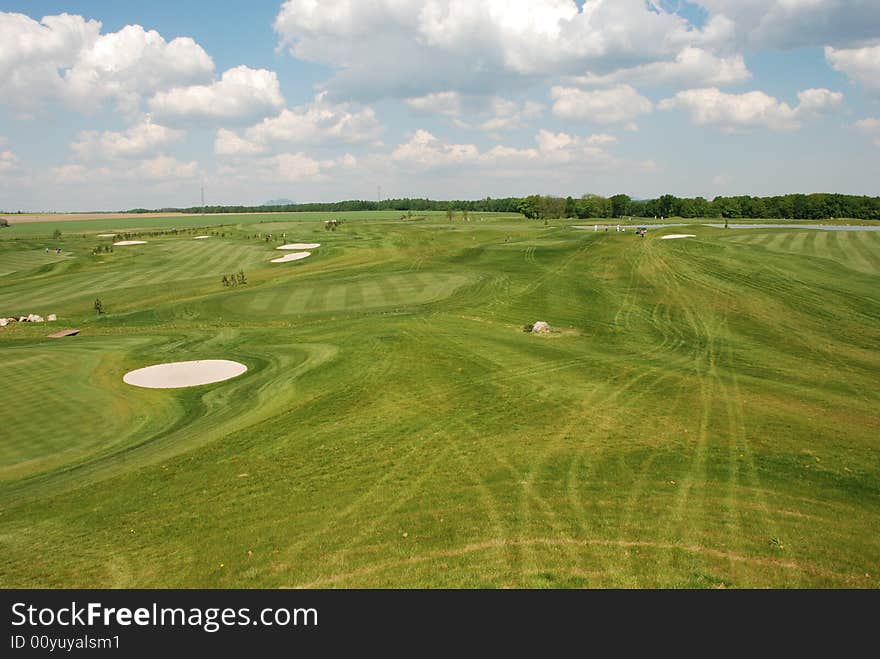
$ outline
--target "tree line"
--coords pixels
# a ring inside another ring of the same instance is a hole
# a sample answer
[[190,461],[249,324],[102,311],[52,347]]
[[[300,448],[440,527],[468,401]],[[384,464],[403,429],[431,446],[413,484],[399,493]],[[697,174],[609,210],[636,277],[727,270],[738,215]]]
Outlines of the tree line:
[[339,212],[388,210],[405,211],[451,211],[520,213],[531,219],[580,218],[660,217],[749,219],[797,219],[814,220],[840,218],[880,220],[880,197],[822,193],[759,197],[745,196],[716,197],[711,200],[701,197],[687,198],[667,194],[654,199],[633,199],[623,193],[609,197],[587,194],[578,198],[535,195],[525,197],[487,198],[476,200],[433,200],[421,198],[390,199],[379,201],[355,200],[325,203],[307,203],[257,206],[215,206],[159,209],[152,211],[134,208],[130,213],[151,212],[220,213],[287,212]]

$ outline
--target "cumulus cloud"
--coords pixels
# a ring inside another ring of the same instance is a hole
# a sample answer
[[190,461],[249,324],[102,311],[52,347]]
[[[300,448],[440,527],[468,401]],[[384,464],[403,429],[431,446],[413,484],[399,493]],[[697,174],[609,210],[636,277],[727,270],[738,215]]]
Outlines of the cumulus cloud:
[[224,72],[220,79],[210,84],[179,87],[157,93],[149,102],[153,114],[159,119],[167,121],[190,121],[197,120],[208,121],[253,119],[276,112],[285,104],[276,73],[265,69],[254,69],[241,65]]
[[405,99],[405,103],[411,108],[420,112],[450,116],[459,116],[462,112],[462,95],[455,91],[444,91],[442,92],[431,93],[423,96]]
[[135,112],[144,96],[170,86],[194,83],[212,77],[213,61],[193,39],[184,36],[168,42],[158,32],[130,24],[117,32],[101,34],[101,22],[73,15],[46,16],[40,22],[18,13],[0,13],[0,102],[10,106],[20,115],[40,110],[46,102],[60,100],[81,111],[94,111],[110,100],[122,112]]
[[880,147],[880,118],[871,117],[860,120],[855,123],[856,128],[871,138],[876,146]]
[[739,84],[750,79],[752,75],[746,65],[742,55],[719,56],[702,48],[688,46],[679,52],[673,60],[653,62],[619,70],[605,75],[586,75],[572,78],[575,83],[587,86],[617,84],[625,82],[654,86],[663,85],[681,87],[725,86]]
[[228,179],[242,181],[280,182],[285,183],[324,182],[332,180],[332,172],[352,170],[359,163],[352,154],[345,154],[338,158],[317,159],[304,152],[291,152],[260,157],[244,161],[229,161],[218,169],[219,174]]
[[116,165],[89,166],[79,163],[66,164],[55,168],[51,171],[51,178],[58,183],[73,184],[115,181],[146,181],[153,182],[191,180],[197,178],[199,174],[198,163],[194,161],[184,162],[170,156],[163,155],[122,166]]
[[875,0],[695,0],[698,4],[709,10],[712,17],[722,17],[729,21],[729,40],[755,47],[790,48],[813,46],[852,44],[877,37],[877,27],[880,23],[880,4]]
[[165,145],[181,139],[184,135],[183,131],[172,129],[152,122],[151,118],[147,117],[121,133],[110,131],[105,132],[89,131],[80,132],[76,141],[70,146],[75,154],[82,159],[99,159],[136,158],[152,152]]
[[798,92],[797,95],[799,102],[796,112],[800,117],[806,117],[809,115],[821,115],[829,113],[843,106],[843,93],[821,88],[813,88]]
[[392,158],[396,161],[427,168],[439,167],[475,161],[480,155],[477,147],[472,144],[455,144],[442,141],[426,130],[418,129],[408,142],[398,146],[392,153]]
[[18,159],[14,153],[10,150],[3,148],[5,140],[0,137],[0,176],[2,176],[13,172],[17,169],[18,163]]
[[[535,173],[538,169],[569,164],[587,167],[600,163],[611,164],[618,162],[602,148],[617,141],[613,136],[602,134],[583,137],[540,129],[535,137],[535,147],[521,148],[498,145],[484,151],[469,143],[458,144],[445,141],[424,130],[419,130],[406,142],[398,146],[392,153],[393,161],[405,167],[426,170],[450,168],[477,168],[485,174],[494,175],[527,176]],[[641,167],[650,165],[645,163],[637,163]]]
[[543,104],[529,100],[520,102],[499,96],[467,95],[454,91],[444,91],[404,100],[407,105],[420,113],[431,114],[452,118],[455,125],[461,128],[478,129],[494,134],[525,127],[528,123],[542,115],[546,108]]
[[238,156],[259,154],[293,145],[317,145],[371,143],[376,142],[383,130],[371,107],[355,109],[349,104],[334,104],[326,102],[326,93],[320,93],[311,103],[282,111],[279,115],[267,118],[246,130],[243,137],[225,129],[220,129],[215,140],[215,152],[221,155]]
[[253,142],[240,136],[232,130],[221,128],[217,131],[214,144],[214,150],[217,155],[240,157],[255,155],[263,153],[266,149],[266,145]]
[[761,91],[754,91],[741,94],[727,94],[715,88],[682,91],[672,98],[665,99],[658,104],[660,110],[683,109],[689,112],[693,124],[716,126],[725,132],[741,132],[762,129],[778,131],[792,131],[800,128],[804,119],[828,112],[842,105],[843,97],[841,93],[823,89],[809,89],[798,93],[799,105],[795,108]]
[[652,112],[653,106],[650,100],[642,96],[630,85],[619,85],[608,89],[585,90],[571,87],[554,86],[550,92],[554,102],[552,112],[556,117],[570,121],[591,122],[602,124],[624,124],[629,130],[637,127],[634,120],[640,116]]
[[880,93],[880,43],[872,46],[850,49],[836,49],[830,46],[825,46],[825,57],[829,64],[836,70],[843,73],[852,81],[862,85],[866,89],[873,93]]
[[337,72],[328,85],[333,92],[346,96],[418,98],[451,90],[473,94],[493,94],[514,84],[528,84],[562,74],[602,73],[671,58],[687,46],[710,47],[710,42],[718,39],[719,21],[711,21],[701,30],[660,3],[641,0],[592,0],[580,8],[574,0],[375,0],[368,3],[357,0],[341,0],[330,3],[311,0],[285,0],[274,23],[282,45],[299,59],[327,64]]

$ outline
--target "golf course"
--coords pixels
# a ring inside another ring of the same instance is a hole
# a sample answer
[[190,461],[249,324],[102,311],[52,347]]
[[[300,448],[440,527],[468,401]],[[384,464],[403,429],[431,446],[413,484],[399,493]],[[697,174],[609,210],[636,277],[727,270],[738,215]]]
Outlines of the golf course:
[[[56,322],[12,322],[0,329],[0,579],[5,588],[879,588],[880,568],[880,231],[708,226],[702,221],[647,230],[594,230],[582,220],[531,221],[518,214],[433,212],[367,211],[30,221],[0,229],[0,318],[56,314]],[[231,369],[207,384],[156,389],[127,374],[157,365],[210,360],[232,362]],[[549,334],[523,331],[538,320],[550,324]],[[77,336],[47,338],[63,329],[79,329]]]

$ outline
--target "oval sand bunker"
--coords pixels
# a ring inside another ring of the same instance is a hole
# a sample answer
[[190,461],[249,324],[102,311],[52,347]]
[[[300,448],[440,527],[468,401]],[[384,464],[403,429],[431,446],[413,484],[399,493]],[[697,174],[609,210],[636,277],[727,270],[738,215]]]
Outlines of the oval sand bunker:
[[277,258],[271,260],[272,263],[281,263],[303,259],[311,255],[309,252],[296,252]]
[[660,236],[662,240],[688,238],[697,237],[693,234],[671,234],[669,235]]
[[115,246],[124,246],[135,245],[146,244],[146,241],[139,241],[125,240],[112,243]]
[[314,249],[320,247],[320,244],[316,243],[294,243],[290,244],[286,244],[278,247],[275,249],[282,250],[305,250]]
[[238,362],[227,360],[197,360],[153,365],[131,371],[122,378],[124,382],[131,385],[145,388],[164,389],[191,387],[224,381],[238,376],[247,371],[247,366]]

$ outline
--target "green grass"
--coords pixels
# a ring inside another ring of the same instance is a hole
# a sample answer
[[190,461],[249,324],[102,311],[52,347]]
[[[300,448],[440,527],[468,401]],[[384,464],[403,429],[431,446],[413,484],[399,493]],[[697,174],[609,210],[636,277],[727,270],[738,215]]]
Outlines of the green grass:
[[[0,239],[0,315],[60,313],[59,326],[82,328],[80,337],[47,340],[48,325],[0,328],[0,582],[7,586],[170,587],[877,587],[880,558],[880,393],[879,236],[789,230],[688,228],[698,238],[674,241],[578,230],[503,216],[449,224],[439,213],[414,222],[379,213],[354,216],[334,233],[324,231],[319,214],[225,228],[226,237],[193,242],[190,235],[145,237],[149,244],[92,257],[95,239],[65,238],[66,257],[45,256],[41,240]],[[122,374],[149,363],[198,358],[231,358],[249,365],[245,376],[188,391],[152,391],[126,386]],[[304,261],[271,265],[275,245],[248,235],[286,231],[288,240],[323,243]],[[218,277],[241,268],[248,273],[248,285],[224,289]],[[547,337],[524,334],[521,327],[537,320],[547,320],[556,330]],[[110,313],[97,318],[90,307],[99,295]]]

